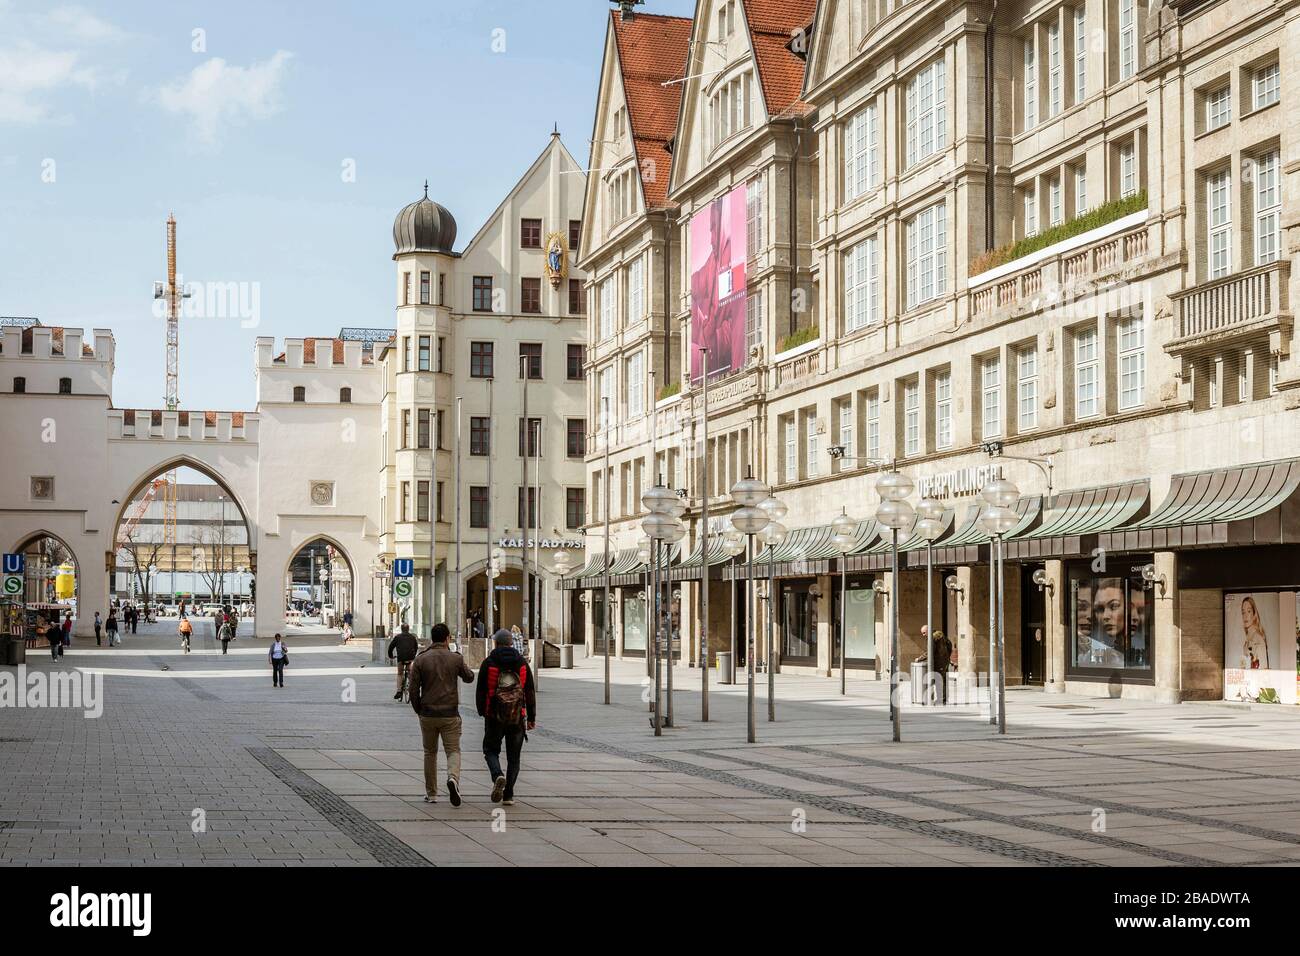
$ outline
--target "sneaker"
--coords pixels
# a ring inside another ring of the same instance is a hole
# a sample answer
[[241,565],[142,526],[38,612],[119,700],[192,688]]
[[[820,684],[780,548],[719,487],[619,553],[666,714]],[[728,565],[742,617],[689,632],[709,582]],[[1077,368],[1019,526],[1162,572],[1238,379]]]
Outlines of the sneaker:
[[437,796],[431,796],[427,795],[423,798],[423,802],[429,804],[437,804]]
[[502,801],[503,806],[513,806],[515,802],[513,797],[505,797]]
[[459,791],[458,783],[456,778],[448,777],[447,782],[447,786],[450,802],[453,807],[459,807],[462,802]]
[[393,699],[396,700],[400,700],[402,695],[400,691],[393,695]]
[[506,776],[500,775],[495,779],[490,801],[494,803],[501,802],[506,786]]

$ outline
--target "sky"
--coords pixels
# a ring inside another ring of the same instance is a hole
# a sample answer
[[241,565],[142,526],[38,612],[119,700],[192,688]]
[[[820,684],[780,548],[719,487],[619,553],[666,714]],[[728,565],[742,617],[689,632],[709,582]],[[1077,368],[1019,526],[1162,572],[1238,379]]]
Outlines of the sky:
[[[253,344],[257,336],[332,336],[343,326],[393,327],[392,220],[429,183],[429,195],[453,211],[462,248],[544,147],[554,123],[577,162],[586,164],[610,2],[606,0],[425,0],[421,2],[246,2],[242,0],[63,4],[0,0],[0,316],[36,316],[45,325],[112,329],[118,346],[113,403],[124,408],[161,408],[164,395],[164,322],[153,299],[153,283],[165,277],[166,218],[173,211],[178,223],[178,272],[195,291],[180,327],[179,395],[182,409],[251,409],[254,401]],[[641,11],[690,16],[694,0],[648,0]]]

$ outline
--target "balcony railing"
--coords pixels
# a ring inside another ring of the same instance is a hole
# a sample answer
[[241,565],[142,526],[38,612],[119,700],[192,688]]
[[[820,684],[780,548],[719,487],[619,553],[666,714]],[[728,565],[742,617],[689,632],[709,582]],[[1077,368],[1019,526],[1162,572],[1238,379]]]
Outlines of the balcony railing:
[[1273,263],[1202,284],[1170,296],[1177,303],[1179,326],[1178,340],[1188,342],[1211,337],[1284,316],[1288,311],[1289,261],[1281,260]]
[[803,353],[775,365],[775,384],[777,388],[787,385],[818,372],[820,367],[820,349]]

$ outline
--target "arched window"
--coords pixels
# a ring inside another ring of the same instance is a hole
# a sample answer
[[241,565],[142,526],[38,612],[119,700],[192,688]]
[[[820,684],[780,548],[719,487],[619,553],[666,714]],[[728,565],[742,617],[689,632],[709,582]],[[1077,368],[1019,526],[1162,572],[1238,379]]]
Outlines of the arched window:
[[305,402],[305,386],[295,386],[293,390],[293,402]]
[[72,394],[72,379],[69,377],[64,377],[59,379],[59,394]]
[[25,377],[15,377],[13,380],[13,393],[25,393],[25,386],[26,382]]
[[352,399],[352,391],[350,387],[344,387],[340,389],[339,399],[340,403],[351,403]]

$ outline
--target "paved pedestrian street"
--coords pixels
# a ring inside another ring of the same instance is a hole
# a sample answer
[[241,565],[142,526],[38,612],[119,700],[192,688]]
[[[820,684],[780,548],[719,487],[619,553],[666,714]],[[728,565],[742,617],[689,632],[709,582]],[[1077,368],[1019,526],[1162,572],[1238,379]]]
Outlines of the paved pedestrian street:
[[[699,723],[699,671],[676,669],[675,726],[654,738],[642,697],[643,663],[614,661],[613,705],[602,705],[601,660],[580,657],[572,671],[546,670],[539,676],[539,725],[526,745],[515,807],[492,805],[470,687],[463,688],[464,806],[423,803],[419,728],[408,706],[392,701],[394,670],[370,661],[368,648],[338,646],[322,635],[295,636],[284,689],[272,688],[264,641],[240,638],[223,657],[203,621],[190,656],[181,656],[169,623],[145,628],[115,649],[72,646],[60,667],[104,672],[104,713],[90,720],[76,709],[0,709],[0,862],[5,865],[672,866],[964,865],[1135,866],[1292,865],[1300,861],[1300,721],[1290,708],[1095,700],[1017,688],[1007,693],[1008,735],[1000,739],[979,710],[904,711],[902,744],[891,743],[884,683],[854,678],[844,699],[837,679],[777,676],[777,722],[766,722],[765,679],[760,679],[759,743],[745,744],[745,684],[711,687],[711,722]],[[30,652],[28,669],[47,674],[54,666],[45,653]]]

